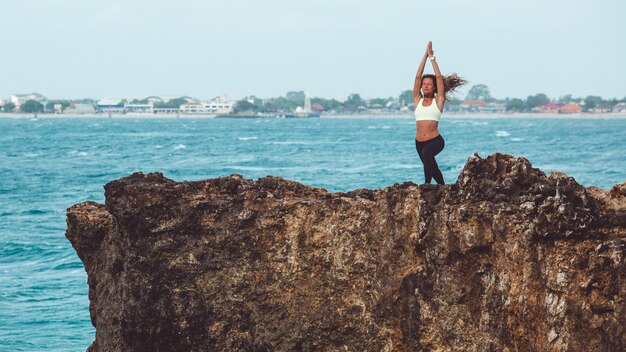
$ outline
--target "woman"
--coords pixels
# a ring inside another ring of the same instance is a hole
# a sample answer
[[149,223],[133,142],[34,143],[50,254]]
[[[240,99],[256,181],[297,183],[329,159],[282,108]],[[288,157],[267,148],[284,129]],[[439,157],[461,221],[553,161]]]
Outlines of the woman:
[[[414,85],[413,92],[415,110],[416,130],[415,143],[418,154],[424,166],[425,183],[430,184],[433,177],[438,184],[445,184],[444,179],[435,159],[435,156],[443,150],[445,143],[443,138],[438,131],[439,120],[444,109],[444,105],[446,100],[446,93],[452,91],[467,82],[454,74],[447,76],[442,76],[436,61],[432,48],[432,42],[429,42],[417,72]],[[430,74],[422,75],[424,70],[427,58],[431,60],[435,75]]]

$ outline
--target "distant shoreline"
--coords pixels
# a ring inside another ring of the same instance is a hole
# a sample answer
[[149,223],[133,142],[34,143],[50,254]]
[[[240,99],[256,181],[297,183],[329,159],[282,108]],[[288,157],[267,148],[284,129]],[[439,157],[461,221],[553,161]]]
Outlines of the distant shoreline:
[[26,118],[31,119],[35,118],[54,119],[70,118],[87,119],[135,119],[139,118],[156,119],[178,119],[176,118],[185,119],[193,118],[204,119],[210,119],[215,118],[216,114],[153,114],[96,114],[50,114],[40,113],[36,114],[28,113],[0,113],[0,118]]
[[[578,113],[570,114],[548,113],[506,113],[502,114],[492,113],[444,113],[442,118],[470,118],[491,119],[539,118],[562,119],[619,119],[626,118],[626,112],[622,113]],[[212,114],[110,114],[48,114],[38,113],[35,118],[49,119],[75,118],[80,119],[106,119],[110,118],[117,119],[212,119],[218,115]],[[408,112],[405,114],[323,114],[319,117],[325,119],[332,118],[413,118],[412,113]],[[21,118],[34,119],[36,114],[18,113],[0,113],[0,118]]]
[[[503,119],[530,118],[570,119],[611,119],[615,118],[619,119],[626,118],[626,113],[596,113],[598,114],[588,113],[562,114],[556,113],[506,113],[502,114],[494,113],[447,113],[443,112],[442,119],[451,118],[469,118],[492,119]],[[321,118],[414,118],[410,112],[406,114],[348,114],[326,115],[322,115]]]

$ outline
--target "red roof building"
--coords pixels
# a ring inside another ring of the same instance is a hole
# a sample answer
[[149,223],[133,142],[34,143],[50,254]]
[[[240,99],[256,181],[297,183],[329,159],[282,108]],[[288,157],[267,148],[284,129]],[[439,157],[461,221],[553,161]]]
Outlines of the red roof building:
[[311,110],[318,111],[323,111],[325,109],[324,106],[318,103],[315,103],[311,105]]
[[558,113],[560,108],[562,107],[562,105],[555,103],[550,103],[536,108],[533,110],[539,113]]
[[483,100],[466,100],[460,105],[464,106],[468,106],[466,107],[473,106],[477,107],[482,106],[486,106],[487,104],[487,102]]
[[564,105],[559,109],[559,113],[579,113],[582,111],[582,107],[579,104],[571,102]]

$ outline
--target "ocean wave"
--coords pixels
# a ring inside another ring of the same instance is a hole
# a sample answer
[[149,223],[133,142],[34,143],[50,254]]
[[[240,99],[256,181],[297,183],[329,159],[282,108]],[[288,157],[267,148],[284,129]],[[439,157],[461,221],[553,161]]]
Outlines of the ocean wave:
[[496,131],[496,136],[501,137],[506,137],[510,136],[510,133],[506,131]]
[[256,140],[259,138],[257,137],[254,136],[250,137],[238,137],[238,140],[243,141],[252,140]]
[[186,146],[182,144],[177,144],[179,145],[174,146],[174,150],[184,149],[187,148]]
[[45,214],[54,213],[54,211],[49,210],[31,209],[29,210],[23,211],[19,214],[24,215],[41,215]]

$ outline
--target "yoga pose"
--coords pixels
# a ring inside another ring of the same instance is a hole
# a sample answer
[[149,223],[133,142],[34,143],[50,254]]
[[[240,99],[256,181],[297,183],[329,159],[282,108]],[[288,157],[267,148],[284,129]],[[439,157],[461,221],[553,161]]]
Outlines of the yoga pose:
[[[445,77],[441,74],[432,49],[432,42],[429,42],[417,72],[413,90],[413,94],[415,110],[416,130],[415,143],[418,155],[424,166],[425,183],[430,184],[433,177],[438,184],[445,184],[443,176],[434,157],[444,149],[445,142],[438,130],[439,120],[443,111],[447,93],[466,83],[466,81],[454,74]],[[431,61],[435,74],[423,74],[427,58]]]

